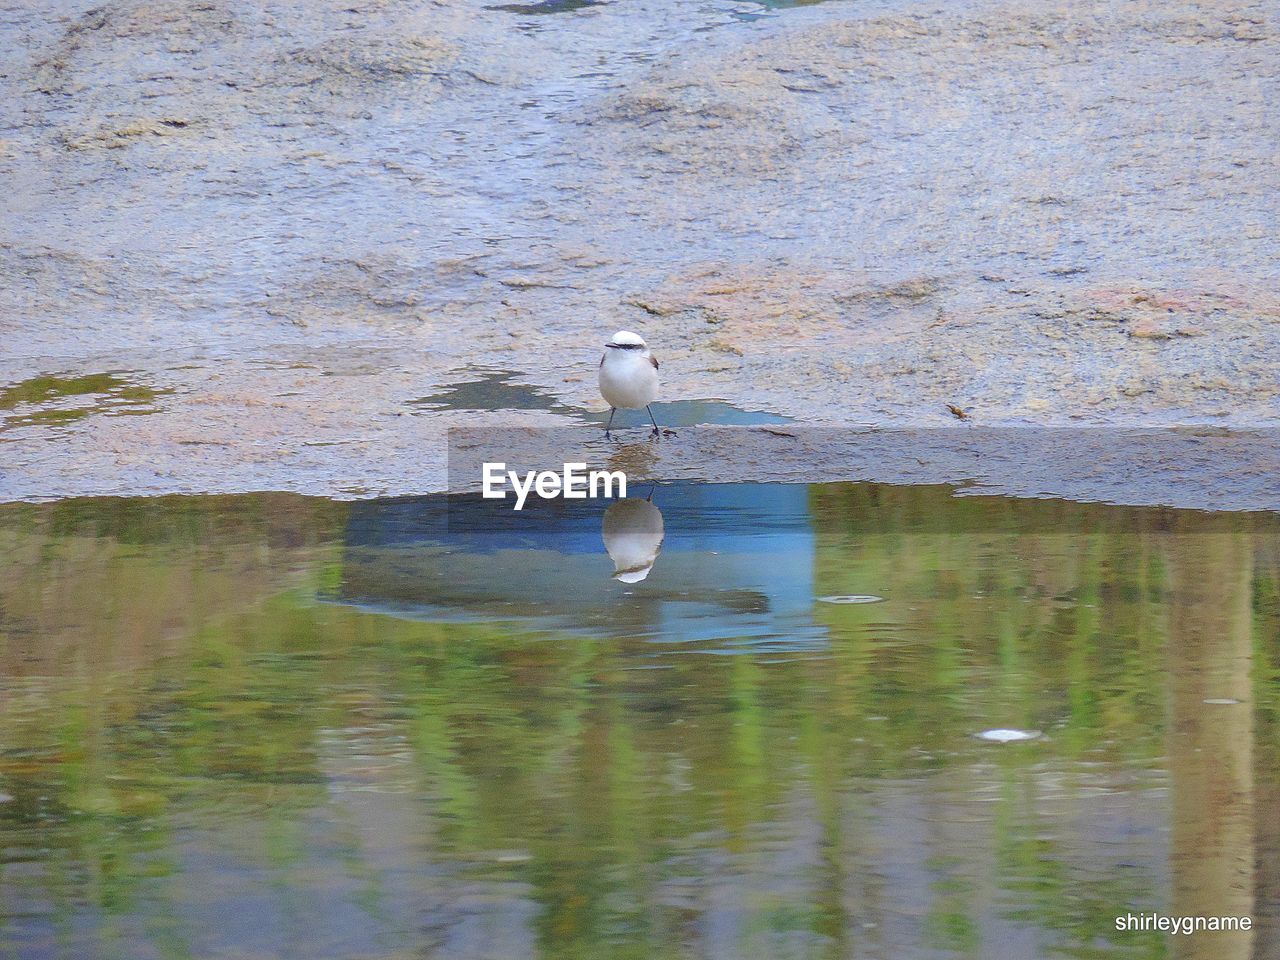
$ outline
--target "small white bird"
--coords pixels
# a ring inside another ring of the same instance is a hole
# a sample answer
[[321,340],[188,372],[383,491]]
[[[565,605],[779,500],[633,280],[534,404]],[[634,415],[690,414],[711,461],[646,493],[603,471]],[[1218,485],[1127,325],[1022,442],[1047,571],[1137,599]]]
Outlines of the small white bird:
[[604,400],[610,404],[611,412],[605,435],[608,440],[614,415],[617,409],[645,409],[649,414],[653,427],[652,436],[659,437],[659,430],[649,406],[657,397],[659,388],[658,362],[651,354],[643,338],[629,331],[618,331],[607,344],[599,369],[599,387]]

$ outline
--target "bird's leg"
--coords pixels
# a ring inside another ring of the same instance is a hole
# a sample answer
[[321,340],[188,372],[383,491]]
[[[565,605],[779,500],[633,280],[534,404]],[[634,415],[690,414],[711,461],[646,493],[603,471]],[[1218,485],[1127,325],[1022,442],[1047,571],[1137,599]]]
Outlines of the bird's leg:
[[612,406],[610,416],[605,433],[605,439],[607,440],[611,439],[610,431],[613,419],[617,409]]
[[651,436],[655,438],[659,436],[660,432],[657,424],[649,405],[646,405],[646,411],[649,415],[653,424],[653,430]]

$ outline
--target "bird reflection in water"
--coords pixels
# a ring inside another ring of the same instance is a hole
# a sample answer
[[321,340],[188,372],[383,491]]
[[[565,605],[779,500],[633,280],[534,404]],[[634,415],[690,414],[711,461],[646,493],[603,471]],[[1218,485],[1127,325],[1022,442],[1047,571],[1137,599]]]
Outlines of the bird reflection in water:
[[602,538],[607,552],[614,565],[613,579],[629,584],[641,582],[649,575],[661,549],[665,531],[661,511],[651,502],[652,491],[647,499],[632,498],[615,502],[605,512],[602,525]]

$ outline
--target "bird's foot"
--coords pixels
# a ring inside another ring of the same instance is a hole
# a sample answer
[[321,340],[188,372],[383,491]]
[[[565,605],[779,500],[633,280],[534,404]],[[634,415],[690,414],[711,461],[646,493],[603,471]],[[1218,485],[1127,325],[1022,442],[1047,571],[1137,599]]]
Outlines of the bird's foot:
[[604,434],[604,438],[608,441],[613,439],[610,431],[607,428]]
[[650,434],[650,440],[658,439],[660,435],[659,429],[655,427]]

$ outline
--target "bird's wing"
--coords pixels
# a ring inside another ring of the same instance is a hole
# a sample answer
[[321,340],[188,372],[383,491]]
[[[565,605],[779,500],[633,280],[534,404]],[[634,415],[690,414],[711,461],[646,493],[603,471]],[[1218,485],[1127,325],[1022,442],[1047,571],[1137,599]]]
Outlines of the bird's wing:
[[659,364],[656,358],[651,355],[649,359],[655,370],[659,369]]
[[607,357],[607,350],[606,353],[602,356],[599,367],[602,367]]

